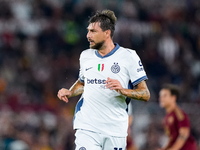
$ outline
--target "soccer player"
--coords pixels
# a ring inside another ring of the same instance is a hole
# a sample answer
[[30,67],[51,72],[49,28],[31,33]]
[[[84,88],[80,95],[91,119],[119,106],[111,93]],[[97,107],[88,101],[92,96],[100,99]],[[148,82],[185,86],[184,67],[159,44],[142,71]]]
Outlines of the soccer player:
[[166,114],[164,122],[165,124],[165,132],[168,136],[169,137],[168,142],[165,147],[164,147],[158,150],[197,150],[196,143],[193,137],[190,132],[190,122],[188,117],[186,113],[178,107],[176,102],[179,97],[179,91],[177,87],[177,86],[170,84],[165,84],[160,91],[159,96],[160,106],[165,109],[167,114]]
[[[80,65],[79,78],[72,86],[69,90],[64,88],[60,89],[58,92],[58,98],[68,103],[68,98],[82,94],[82,96],[78,102],[76,107],[73,124],[76,131],[75,136],[75,140],[76,150],[125,150],[126,146],[126,140],[128,125],[128,118],[126,97],[129,97],[133,99],[144,101],[148,101],[151,96],[146,84],[147,77],[140,59],[134,50],[121,47],[116,43],[113,42],[112,38],[114,33],[116,18],[114,12],[109,10],[104,10],[100,12],[98,10],[96,14],[89,19],[87,38],[90,45],[90,49],[84,50],[80,56]],[[127,89],[130,80],[134,88],[135,89]]]

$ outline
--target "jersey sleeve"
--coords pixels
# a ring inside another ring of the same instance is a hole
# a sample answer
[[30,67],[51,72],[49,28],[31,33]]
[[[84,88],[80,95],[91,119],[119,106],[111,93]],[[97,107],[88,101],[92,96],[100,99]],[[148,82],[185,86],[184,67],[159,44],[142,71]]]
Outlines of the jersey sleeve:
[[131,82],[133,86],[137,85],[139,83],[144,80],[147,80],[148,78],[145,71],[141,61],[139,57],[135,51],[131,50],[130,51],[131,55],[129,57],[129,66],[128,70]]
[[81,53],[79,60],[80,65],[79,74],[79,78],[81,82],[84,82],[85,76],[84,78],[84,73],[82,63],[83,65],[82,60],[83,62],[83,57]]
[[188,117],[184,112],[180,110],[176,110],[175,112],[178,123],[177,122],[178,128],[184,127],[186,127],[190,128],[190,122]]

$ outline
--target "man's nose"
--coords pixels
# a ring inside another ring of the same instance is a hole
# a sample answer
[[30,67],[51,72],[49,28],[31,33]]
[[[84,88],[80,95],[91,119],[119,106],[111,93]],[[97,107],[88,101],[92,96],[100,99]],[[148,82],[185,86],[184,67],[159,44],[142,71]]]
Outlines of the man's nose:
[[88,38],[92,37],[91,36],[90,32],[88,31],[87,35],[85,36]]

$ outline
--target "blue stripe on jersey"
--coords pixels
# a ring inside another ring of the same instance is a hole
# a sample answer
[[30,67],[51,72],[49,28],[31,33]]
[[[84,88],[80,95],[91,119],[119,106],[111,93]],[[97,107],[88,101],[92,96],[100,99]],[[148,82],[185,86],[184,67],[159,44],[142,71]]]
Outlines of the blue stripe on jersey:
[[129,81],[128,88],[129,89],[133,89],[133,83],[132,85],[131,81]]
[[126,111],[128,114],[128,106],[131,100],[132,99],[128,97],[127,96],[125,100],[127,105]]
[[137,85],[139,83],[144,80],[147,80],[148,79],[147,76],[144,76],[140,78],[133,82],[132,83],[133,86]]
[[120,47],[117,43],[114,43],[115,47],[112,51],[107,54],[108,55],[102,56],[100,55],[96,49],[95,53],[97,56],[98,57],[103,58],[108,57],[115,53]]
[[78,111],[80,111],[80,109],[83,104],[83,97],[82,99],[78,101],[77,106],[76,104],[75,112],[73,120],[75,119],[75,116]]
[[[126,96],[126,101],[125,99],[127,106],[126,110],[127,112],[128,114],[128,106],[131,100],[131,98],[127,97]],[[133,85],[132,85],[131,81],[129,81],[128,88],[129,89],[133,89]]]
[[125,49],[130,53],[132,52],[128,49]]

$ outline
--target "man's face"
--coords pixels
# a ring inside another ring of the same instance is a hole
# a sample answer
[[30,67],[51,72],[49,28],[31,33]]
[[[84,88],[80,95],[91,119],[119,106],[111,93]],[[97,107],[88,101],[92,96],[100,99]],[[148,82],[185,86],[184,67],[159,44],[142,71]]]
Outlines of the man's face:
[[162,89],[159,94],[159,99],[160,105],[162,108],[166,108],[167,107],[172,103],[174,102],[174,100],[175,96],[171,95],[170,91],[167,89]]
[[95,23],[88,24],[90,25],[86,28],[88,29],[87,38],[90,43],[90,48],[93,49],[97,49],[97,50],[101,49],[104,44],[106,37],[106,32],[102,31],[101,27],[100,29],[100,24],[99,22],[95,22]]

